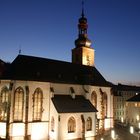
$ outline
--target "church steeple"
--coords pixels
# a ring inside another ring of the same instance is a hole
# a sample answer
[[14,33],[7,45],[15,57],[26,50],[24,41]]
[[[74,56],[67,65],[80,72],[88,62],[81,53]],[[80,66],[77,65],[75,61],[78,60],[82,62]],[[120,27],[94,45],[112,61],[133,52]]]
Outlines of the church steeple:
[[87,19],[84,14],[84,3],[82,0],[82,11],[80,19],[79,17],[78,30],[79,30],[78,39],[75,40],[75,43],[76,47],[83,47],[81,46],[90,47],[91,46],[91,42],[88,38],[87,36],[87,32],[88,26]]
[[85,65],[94,66],[94,50],[95,49],[91,48],[91,42],[88,38],[87,32],[88,26],[87,18],[85,17],[84,10],[84,3],[82,0],[82,11],[80,19],[79,17],[78,26],[78,37],[75,41],[75,47],[72,51],[72,63],[80,64]]
[[78,26],[79,30],[79,35],[82,34],[87,34],[87,29],[88,25],[87,24],[87,20],[84,15],[84,3],[82,0],[82,8],[81,19],[80,17]]

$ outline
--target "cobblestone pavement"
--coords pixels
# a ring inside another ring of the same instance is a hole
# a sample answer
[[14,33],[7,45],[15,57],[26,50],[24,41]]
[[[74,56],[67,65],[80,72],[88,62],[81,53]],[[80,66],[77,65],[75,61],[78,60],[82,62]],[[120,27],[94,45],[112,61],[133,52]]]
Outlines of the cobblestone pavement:
[[[116,139],[113,140],[138,140],[139,140],[138,137],[138,135],[134,135],[130,134],[129,130],[126,128],[119,126],[115,127],[114,129],[116,137]],[[111,139],[111,131],[106,132],[103,136],[98,137],[97,140],[112,140],[114,139]],[[104,139],[101,139],[102,138]]]

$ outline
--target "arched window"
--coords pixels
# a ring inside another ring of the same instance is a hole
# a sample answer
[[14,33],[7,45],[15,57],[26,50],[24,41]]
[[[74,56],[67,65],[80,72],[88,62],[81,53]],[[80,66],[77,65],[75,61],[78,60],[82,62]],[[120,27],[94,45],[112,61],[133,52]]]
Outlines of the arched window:
[[93,91],[91,95],[91,100],[92,104],[96,107],[94,108],[97,108],[97,95],[95,91]]
[[24,103],[24,92],[23,88],[19,87],[15,90],[14,97],[14,116],[13,117],[14,121],[22,121],[23,117],[23,113]]
[[34,93],[33,96],[33,121],[41,121],[42,115],[43,106],[42,108],[43,101],[43,93],[41,89],[39,88],[37,88]]
[[86,129],[87,131],[91,131],[92,129],[92,121],[91,117],[88,117],[86,123]]
[[75,117],[70,117],[68,121],[68,133],[74,133],[76,129],[76,122],[74,118]]
[[103,103],[105,116],[107,117],[107,95],[104,91],[103,96]]
[[55,121],[53,116],[51,119],[51,131],[55,132],[54,131],[55,125]]
[[8,96],[8,89],[9,88],[6,87],[2,88],[0,95],[0,121],[6,121],[7,115],[7,110]]

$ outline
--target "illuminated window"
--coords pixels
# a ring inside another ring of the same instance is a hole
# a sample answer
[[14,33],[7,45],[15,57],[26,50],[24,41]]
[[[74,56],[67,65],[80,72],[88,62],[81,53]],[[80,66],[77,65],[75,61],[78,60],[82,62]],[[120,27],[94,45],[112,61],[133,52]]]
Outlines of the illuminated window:
[[24,92],[22,88],[20,87],[19,87],[15,90],[14,97],[14,117],[13,115],[14,121],[22,121],[23,117],[23,111],[24,97]]
[[95,91],[93,91],[91,95],[91,101],[94,106],[97,107],[97,95]]
[[136,121],[139,121],[140,120],[140,116],[138,114],[136,117]]
[[42,115],[43,106],[42,108],[43,101],[43,93],[41,89],[39,88],[37,88],[34,93],[33,96],[33,121],[41,121]]
[[68,121],[68,133],[74,133],[76,128],[76,123],[74,117],[70,117]]
[[53,116],[51,119],[51,131],[54,131],[55,125],[55,121]]
[[104,91],[103,96],[103,103],[105,116],[107,116],[107,95]]
[[9,88],[5,87],[1,90],[0,97],[0,121],[6,121],[7,114],[7,110],[8,96],[8,89]]
[[139,104],[135,103],[135,107],[138,107],[138,105]]
[[92,129],[92,121],[91,117],[88,117],[87,120],[86,125],[86,129],[87,131],[91,131]]

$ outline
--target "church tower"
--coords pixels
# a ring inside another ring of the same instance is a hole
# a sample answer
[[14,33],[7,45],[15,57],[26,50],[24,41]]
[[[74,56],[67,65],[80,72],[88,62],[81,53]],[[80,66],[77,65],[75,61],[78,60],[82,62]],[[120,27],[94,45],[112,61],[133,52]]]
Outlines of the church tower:
[[79,18],[78,29],[79,33],[78,35],[78,39],[75,40],[75,47],[76,48],[72,49],[72,63],[81,64],[81,65],[94,66],[94,50],[95,49],[91,48],[91,42],[88,38],[87,33],[88,24],[87,23],[87,19],[84,14],[84,6],[83,8],[84,4],[83,6],[84,3],[82,3],[82,11],[81,18]]

